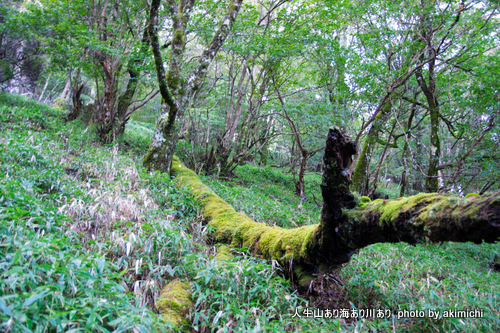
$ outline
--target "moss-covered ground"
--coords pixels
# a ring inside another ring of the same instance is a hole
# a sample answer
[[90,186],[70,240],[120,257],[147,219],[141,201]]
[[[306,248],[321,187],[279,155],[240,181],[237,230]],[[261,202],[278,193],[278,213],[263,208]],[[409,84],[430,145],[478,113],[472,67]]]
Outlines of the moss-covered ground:
[[[312,304],[298,296],[275,263],[254,256],[241,249],[232,249],[224,257],[224,264],[215,259],[217,246],[204,241],[210,230],[204,226],[196,200],[174,185],[168,176],[145,171],[141,166],[141,159],[149,140],[151,125],[132,122],[126,131],[125,140],[118,145],[105,146],[95,142],[93,130],[78,122],[65,123],[63,113],[11,95],[0,95],[0,331],[13,332],[151,332],[160,331],[225,332],[273,332],[394,331],[491,332],[500,331],[500,274],[489,269],[489,261],[500,252],[498,244],[482,245],[447,243],[440,245],[379,244],[360,250],[340,272],[340,279],[324,279],[323,292],[331,297],[341,296],[346,307],[390,309],[395,312],[405,309],[481,309],[484,318],[456,318],[446,319],[416,318],[353,320],[317,316],[320,312],[312,307],[308,318],[307,310]],[[273,169],[262,169],[248,164],[235,170],[239,178],[227,180],[203,177],[204,181],[223,199],[259,222],[290,228],[318,222],[320,208],[319,175],[306,176],[307,203],[294,195],[290,176]],[[188,283],[194,305],[187,315],[189,326],[173,327],[158,314],[157,300],[167,284],[177,280]]]

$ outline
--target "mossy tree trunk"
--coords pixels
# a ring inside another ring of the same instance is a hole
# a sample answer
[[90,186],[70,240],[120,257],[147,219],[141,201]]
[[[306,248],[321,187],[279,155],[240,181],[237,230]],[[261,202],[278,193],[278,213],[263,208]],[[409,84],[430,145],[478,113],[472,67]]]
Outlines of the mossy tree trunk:
[[148,31],[154,59],[161,99],[160,115],[156,127],[149,149],[143,161],[144,165],[149,169],[153,169],[169,173],[171,163],[177,142],[176,117],[179,110],[186,104],[181,73],[182,62],[185,46],[185,31],[190,11],[193,5],[193,1],[187,2],[182,6],[174,0],[168,2],[168,7],[169,11],[172,16],[173,26],[173,35],[171,43],[170,59],[169,66],[170,71],[166,74],[161,53],[161,49],[158,34],[158,20],[160,0],[153,0],[151,3]]
[[158,35],[158,16],[160,0],[153,0],[151,3],[148,30],[155,63],[159,88],[162,97],[160,115],[150,146],[143,161],[145,167],[163,172],[170,173],[173,158],[178,140],[177,118],[181,118],[191,105],[191,100],[205,78],[208,67],[225,41],[234,24],[243,0],[230,1],[224,17],[212,40],[207,46],[199,60],[198,67],[185,79],[182,74],[182,69],[186,40],[186,29],[195,0],[180,1],[176,0],[168,0],[167,5],[172,21],[172,35],[169,65],[169,72],[165,74]]
[[419,85],[427,100],[431,124],[430,145],[431,143],[429,160],[425,184],[425,188],[426,192],[437,192],[439,188],[438,175],[438,170],[439,160],[441,153],[441,148],[439,134],[439,105],[436,94],[435,71],[435,51],[431,48],[429,57],[431,60],[428,64],[428,80],[426,81],[423,76],[421,67],[415,74]]
[[375,119],[369,131],[360,154],[359,155],[352,176],[352,189],[362,196],[368,194],[368,179],[371,157],[377,145],[377,140],[383,121],[390,112],[391,110],[391,101],[389,98],[386,103]]
[[359,204],[349,189],[350,182],[348,169],[356,148],[352,141],[337,130],[329,130],[324,157],[325,166],[321,188],[324,201],[320,223],[293,229],[274,227],[252,221],[249,217],[236,211],[202,183],[196,174],[183,166],[179,160],[174,159],[172,171],[178,186],[186,186],[191,193],[202,205],[202,214],[213,230],[211,236],[214,241],[231,243],[233,247],[246,247],[268,259],[276,260],[286,267],[292,266],[295,276],[299,278],[299,285],[306,286],[313,273],[326,272],[348,261],[355,250],[374,243],[403,241],[413,244],[424,241],[493,242],[500,238],[500,191],[482,196],[473,196],[465,199],[435,194],[425,194],[394,200],[376,200],[372,202],[367,198],[363,198]]

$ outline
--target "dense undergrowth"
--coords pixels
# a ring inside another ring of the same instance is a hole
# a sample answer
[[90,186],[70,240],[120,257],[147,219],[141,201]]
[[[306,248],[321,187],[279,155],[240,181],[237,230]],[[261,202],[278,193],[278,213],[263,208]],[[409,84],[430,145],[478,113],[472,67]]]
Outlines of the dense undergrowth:
[[[0,221],[2,250],[0,254],[1,294],[0,299],[2,330],[15,332],[74,331],[121,331],[133,329],[146,333],[161,322],[146,307],[162,285],[164,279],[177,274],[179,261],[187,254],[188,242],[179,229],[169,222],[170,211],[161,211],[156,208],[147,187],[140,189],[141,185],[160,183],[157,175],[138,174],[133,160],[120,156],[110,147],[100,147],[92,144],[93,135],[79,124],[65,125],[60,112],[11,96],[1,95],[0,113],[2,130],[0,139],[1,181]],[[157,256],[163,251],[163,259]]]
[[227,202],[233,206],[237,211],[243,210],[253,219],[257,221],[286,228],[291,228],[318,223],[322,204],[320,188],[321,178],[318,174],[309,174],[305,176],[307,196],[302,199],[293,193],[294,187],[292,177],[271,168],[264,169],[251,165],[237,167],[235,174],[239,177],[228,180],[212,177],[204,177],[203,181]]
[[[195,305],[190,317],[193,332],[291,331],[312,332],[345,330],[350,331],[500,331],[499,310],[500,275],[489,268],[489,261],[499,250],[499,244],[454,244],[409,246],[405,244],[378,244],[361,250],[340,273],[343,282],[324,288],[340,290],[347,308],[413,309],[480,309],[485,317],[440,319],[416,318],[353,320],[305,317],[303,311],[309,304],[299,297],[274,264],[236,250],[234,258],[222,264],[213,259],[217,244],[207,244],[204,237],[208,231],[203,225],[196,203],[163,174],[146,172],[139,163],[148,141],[150,126],[136,122],[129,126],[121,145],[105,146],[95,143],[92,128],[85,128],[80,122],[64,123],[64,113],[11,95],[0,96],[0,331],[21,332],[72,332],[169,331],[173,329],[156,313],[155,299],[167,282],[177,278],[189,281]],[[320,209],[319,176],[307,175],[308,201],[302,201],[294,195],[290,176],[275,170],[248,165],[236,168],[237,177],[230,180],[204,177],[205,182],[224,199],[258,221],[288,227],[317,223]]]

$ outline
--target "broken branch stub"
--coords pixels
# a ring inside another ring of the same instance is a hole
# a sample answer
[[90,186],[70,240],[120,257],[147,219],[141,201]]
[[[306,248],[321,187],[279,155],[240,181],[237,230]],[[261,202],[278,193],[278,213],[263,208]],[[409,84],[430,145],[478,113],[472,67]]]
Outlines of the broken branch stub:
[[352,161],[352,157],[356,152],[356,144],[347,136],[343,134],[337,129],[330,129],[327,138],[324,156],[324,170],[321,188],[323,199],[323,207],[321,213],[321,222],[314,234],[311,252],[316,254],[315,262],[324,266],[334,266],[349,261],[350,254],[350,250],[344,249],[345,240],[340,238],[339,227],[346,222],[346,217],[343,213],[343,209],[353,209],[356,205],[356,200],[349,188],[351,181],[349,174],[349,167]]

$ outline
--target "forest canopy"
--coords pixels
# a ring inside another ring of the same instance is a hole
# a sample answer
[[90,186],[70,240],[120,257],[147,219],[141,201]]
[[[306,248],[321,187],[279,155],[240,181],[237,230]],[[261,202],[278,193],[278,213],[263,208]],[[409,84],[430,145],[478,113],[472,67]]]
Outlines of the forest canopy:
[[121,139],[129,119],[140,120],[157,125],[144,163],[152,169],[169,170],[172,157],[180,144],[179,153],[187,165],[199,171],[229,175],[238,164],[249,162],[287,167],[293,175],[297,194],[304,197],[304,172],[320,169],[323,139],[329,128],[338,127],[354,138],[360,148],[350,167],[354,191],[373,198],[379,186],[399,189],[399,196],[428,192],[482,193],[499,187],[498,146],[498,53],[497,42],[498,10],[496,2],[368,1],[344,3],[335,1],[314,2],[286,1],[225,3],[208,1],[169,2],[107,1],[89,3],[85,1],[42,1],[32,2],[9,1],[2,5],[1,89],[18,92],[67,109],[69,120],[81,118],[96,131],[99,140],[106,144]]

